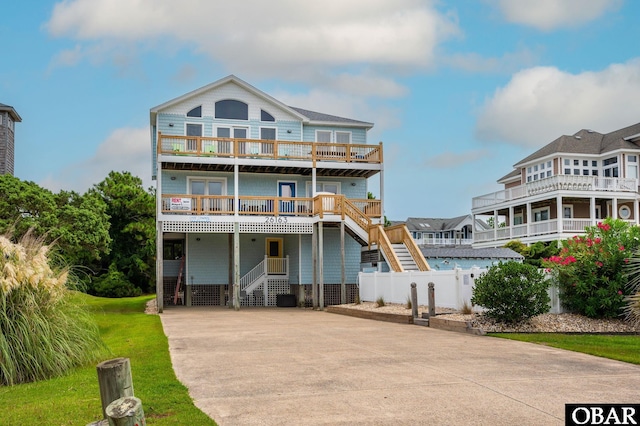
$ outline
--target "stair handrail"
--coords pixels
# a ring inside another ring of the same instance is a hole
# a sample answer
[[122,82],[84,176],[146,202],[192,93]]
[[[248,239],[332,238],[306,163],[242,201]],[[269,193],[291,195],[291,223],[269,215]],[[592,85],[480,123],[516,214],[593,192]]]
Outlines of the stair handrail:
[[343,204],[342,212],[343,220],[345,215],[349,217],[357,223],[364,231],[368,231],[372,224],[371,218],[367,215],[352,202],[343,195],[341,201],[342,206]]
[[404,269],[392,246],[390,241],[382,225],[379,224],[373,225],[369,228],[369,244],[377,244],[384,254],[389,264],[391,270],[395,272],[404,272]]
[[265,256],[264,259],[248,272],[240,279],[240,290],[244,291],[254,283],[263,277],[267,275],[267,256]]
[[414,261],[418,267],[420,271],[430,271],[431,269],[423,254],[418,246],[416,242],[411,235],[406,225],[402,225],[403,243],[411,255]]

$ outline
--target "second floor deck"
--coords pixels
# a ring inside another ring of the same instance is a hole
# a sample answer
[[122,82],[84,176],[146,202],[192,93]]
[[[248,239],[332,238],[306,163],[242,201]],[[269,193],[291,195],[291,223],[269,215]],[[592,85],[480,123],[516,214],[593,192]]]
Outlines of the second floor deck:
[[592,192],[621,192],[638,193],[638,180],[629,178],[617,178],[593,176],[556,175],[514,187],[476,197],[472,199],[472,210],[499,206],[500,204],[542,194],[552,193],[556,191],[574,191],[583,193]]

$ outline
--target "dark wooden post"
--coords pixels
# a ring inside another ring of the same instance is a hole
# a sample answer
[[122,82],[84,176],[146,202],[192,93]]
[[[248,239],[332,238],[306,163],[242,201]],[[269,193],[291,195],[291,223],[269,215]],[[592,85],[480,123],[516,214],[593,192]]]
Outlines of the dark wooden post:
[[103,414],[104,418],[107,418],[106,410],[108,405],[112,402],[123,397],[130,397],[134,395],[134,391],[133,386],[129,358],[116,358],[111,360],[105,361],[97,365],[97,370],[102,406]]
[[146,422],[142,406],[141,400],[132,396],[128,396],[116,400],[109,404],[106,410],[107,416],[110,425],[117,426],[145,426]]
[[435,306],[435,293],[434,286],[435,286],[433,282],[429,282],[428,285],[428,295],[429,315],[430,317],[436,315]]
[[411,297],[412,315],[413,319],[418,317],[418,311],[417,290],[417,285],[414,281],[411,284]]

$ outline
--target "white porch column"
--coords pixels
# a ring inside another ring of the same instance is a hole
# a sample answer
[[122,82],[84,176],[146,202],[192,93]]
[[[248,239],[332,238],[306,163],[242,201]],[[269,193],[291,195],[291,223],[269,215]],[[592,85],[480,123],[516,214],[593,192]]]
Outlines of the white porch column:
[[493,218],[494,218],[493,234],[494,234],[493,238],[494,242],[497,241],[498,237],[497,238],[498,222],[498,211],[496,210],[494,210],[494,214]]
[[595,226],[597,221],[596,218],[596,212],[595,197],[592,196],[590,199],[590,211],[591,225],[594,226]]
[[509,238],[512,239],[513,237],[514,216],[514,210],[512,205],[511,207],[510,205],[508,214],[509,216],[507,225],[509,230]]
[[526,224],[527,227],[526,231],[526,235],[527,237],[531,235],[531,224],[533,220],[532,216],[531,203],[527,201],[526,208],[526,215],[527,213]]
[[302,259],[302,234],[298,234],[298,284],[299,288],[298,301],[298,306],[303,306],[305,299],[305,295],[304,286],[302,283],[302,270],[303,266]]
[[239,165],[237,164],[237,160],[236,158],[236,163],[234,166],[234,215],[236,218],[236,222],[239,215],[239,187],[238,189],[239,183]]
[[614,219],[617,219],[618,217],[618,202],[617,198],[614,197],[612,200],[612,216],[610,216]]
[[564,214],[562,202],[562,197],[563,196],[559,195],[556,197],[557,209],[557,233],[562,235],[563,231],[563,226]]

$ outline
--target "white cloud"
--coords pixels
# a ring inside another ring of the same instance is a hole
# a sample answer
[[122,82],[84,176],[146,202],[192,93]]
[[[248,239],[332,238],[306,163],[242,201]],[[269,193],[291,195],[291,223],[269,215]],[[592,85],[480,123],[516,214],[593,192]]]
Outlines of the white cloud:
[[508,22],[530,26],[543,31],[548,31],[564,27],[577,27],[597,19],[606,13],[620,7],[622,0],[515,0],[488,0],[498,8]]
[[83,193],[94,185],[104,180],[111,171],[122,172],[128,171],[133,175],[141,178],[145,189],[153,185],[151,175],[150,129],[146,128],[124,128],[113,131],[106,140],[99,145],[94,156],[79,163],[69,165],[54,176],[49,176],[39,184],[57,193],[62,189]]
[[579,130],[589,128],[603,133],[615,130],[640,121],[640,59],[635,59],[623,64],[614,64],[599,72],[584,72],[577,74],[564,72],[554,67],[537,67],[524,70],[515,74],[507,85],[497,90],[492,97],[487,100],[480,110],[476,126],[476,134],[480,139],[488,141],[503,141],[511,144],[532,147],[540,147],[564,134],[572,134]]
[[55,5],[51,18],[45,27],[54,37],[70,37],[89,46],[73,52],[89,55],[94,51],[112,50],[112,56],[124,48],[129,51],[133,42],[145,48],[172,49],[179,45],[207,55],[234,73],[252,78],[276,77],[289,80],[315,83],[328,75],[337,75],[344,85],[345,80],[355,81],[356,77],[345,73],[342,67],[357,68],[365,63],[370,69],[366,72],[349,72],[360,78],[367,76],[366,81],[353,85],[354,93],[366,89],[369,95],[385,97],[404,90],[386,78],[379,77],[391,69],[408,71],[433,66],[434,52],[441,42],[459,33],[456,17],[437,12],[431,1],[401,0],[390,2],[383,0],[326,0],[322,2],[308,2],[245,0],[233,2],[214,2],[207,0],[184,0],[178,8],[172,0],[68,0]]
[[533,51],[527,48],[523,48],[513,52],[508,52],[499,57],[484,57],[477,53],[455,54],[443,57],[442,61],[451,67],[473,73],[494,73],[507,74],[512,73],[520,69],[534,65],[539,60],[540,54],[538,51]]

